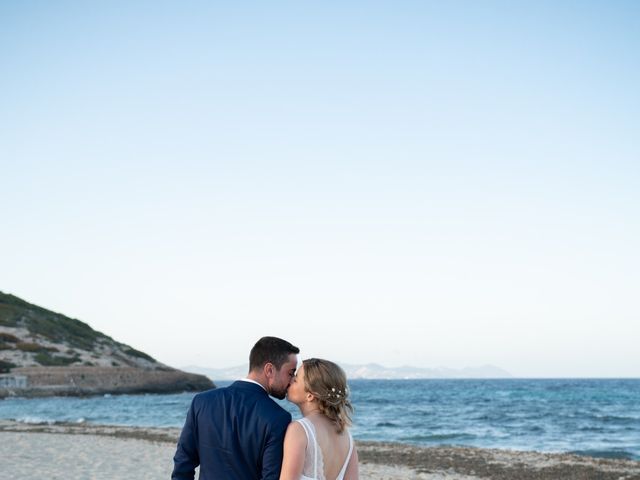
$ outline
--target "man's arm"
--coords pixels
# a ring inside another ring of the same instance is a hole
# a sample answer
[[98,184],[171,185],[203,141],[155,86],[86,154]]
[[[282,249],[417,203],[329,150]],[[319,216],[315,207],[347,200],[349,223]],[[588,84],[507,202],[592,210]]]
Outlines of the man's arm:
[[285,411],[286,414],[276,421],[268,435],[266,445],[263,453],[262,464],[261,480],[279,480],[282,466],[283,456],[283,445],[286,431],[288,426],[291,421],[291,415]]
[[187,415],[187,417],[178,442],[176,452],[174,456],[174,467],[171,478],[173,480],[193,480],[195,475],[195,468],[200,464],[197,443],[197,424],[195,416],[195,403],[196,397],[194,397]]

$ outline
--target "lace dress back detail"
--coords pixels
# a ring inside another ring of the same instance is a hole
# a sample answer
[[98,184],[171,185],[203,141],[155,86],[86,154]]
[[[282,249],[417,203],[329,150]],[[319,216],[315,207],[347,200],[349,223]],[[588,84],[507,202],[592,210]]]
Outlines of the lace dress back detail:
[[[326,480],[324,472],[324,461],[322,451],[317,443],[315,428],[312,422],[305,418],[297,420],[303,427],[308,440],[305,455],[303,474],[300,480]],[[353,449],[353,439],[348,431],[349,439],[349,450],[343,466],[335,480],[343,480]]]

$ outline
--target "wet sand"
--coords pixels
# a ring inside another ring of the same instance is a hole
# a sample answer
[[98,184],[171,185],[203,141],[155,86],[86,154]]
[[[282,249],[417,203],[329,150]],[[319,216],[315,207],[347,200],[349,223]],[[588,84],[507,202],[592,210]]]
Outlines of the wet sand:
[[[179,429],[116,427],[82,424],[32,425],[0,420],[0,438],[2,465],[0,477],[19,480],[38,479],[84,479],[93,480],[131,478],[157,480],[170,478],[173,456]],[[480,479],[509,480],[544,480],[551,479],[584,480],[640,480],[640,462],[624,460],[598,459],[571,455],[455,447],[419,447],[394,443],[358,442],[361,480],[473,480]]]

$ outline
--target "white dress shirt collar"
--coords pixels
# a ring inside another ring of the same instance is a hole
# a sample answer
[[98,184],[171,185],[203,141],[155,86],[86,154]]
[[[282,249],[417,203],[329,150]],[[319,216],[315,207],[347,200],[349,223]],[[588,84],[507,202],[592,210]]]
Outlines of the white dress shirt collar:
[[254,380],[247,378],[242,378],[244,379],[239,379],[239,381],[250,382],[248,383],[253,383],[260,386],[263,390],[267,391],[265,387],[259,383]]

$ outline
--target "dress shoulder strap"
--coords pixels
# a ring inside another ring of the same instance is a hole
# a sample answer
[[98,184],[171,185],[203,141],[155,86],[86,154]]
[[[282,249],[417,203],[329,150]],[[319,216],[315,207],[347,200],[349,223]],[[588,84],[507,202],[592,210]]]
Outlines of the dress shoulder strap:
[[346,472],[347,467],[351,458],[353,450],[353,439],[350,432],[347,432],[349,436],[349,448],[348,453],[342,468],[336,480],[341,480],[343,479]]
[[317,474],[318,456],[318,445],[316,440],[315,429],[312,423],[304,417],[296,421],[301,424],[304,430],[307,437],[307,451],[312,449],[313,453],[313,471],[314,478],[318,478]]

